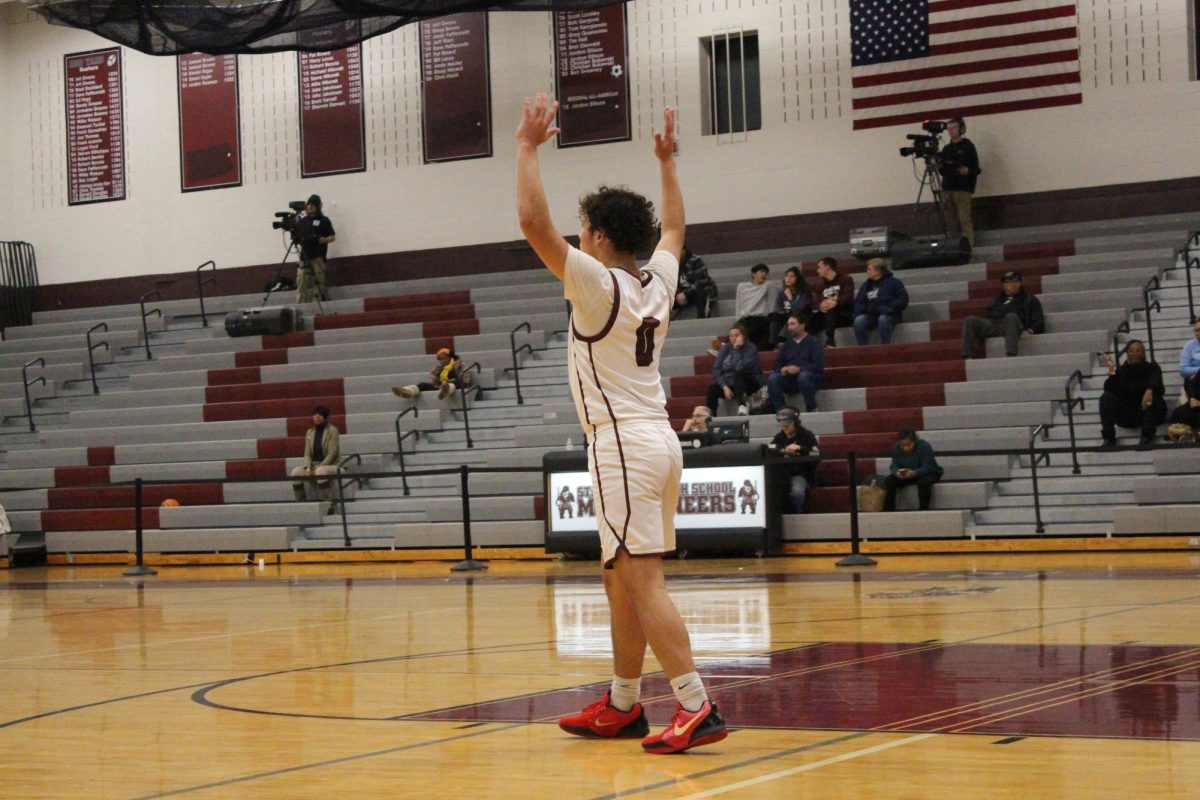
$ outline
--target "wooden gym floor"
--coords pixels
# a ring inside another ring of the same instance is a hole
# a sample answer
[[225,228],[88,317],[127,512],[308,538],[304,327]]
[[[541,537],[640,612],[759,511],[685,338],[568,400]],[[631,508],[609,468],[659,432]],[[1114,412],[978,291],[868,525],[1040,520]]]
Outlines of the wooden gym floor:
[[[671,589],[688,622],[708,689],[735,731],[723,742],[679,756],[647,756],[635,741],[586,741],[559,732],[553,719],[596,698],[610,677],[606,607],[595,565],[576,562],[496,562],[482,575],[450,575],[447,564],[288,565],[267,567],[169,567],[140,582],[121,577],[119,565],[0,571],[0,798],[340,798],[344,797],[619,798],[1044,798],[1196,798],[1200,790],[1200,557],[1175,553],[881,558],[877,568],[839,572],[827,558],[671,562]],[[674,705],[664,681],[656,674],[642,684],[651,723],[662,724]]]

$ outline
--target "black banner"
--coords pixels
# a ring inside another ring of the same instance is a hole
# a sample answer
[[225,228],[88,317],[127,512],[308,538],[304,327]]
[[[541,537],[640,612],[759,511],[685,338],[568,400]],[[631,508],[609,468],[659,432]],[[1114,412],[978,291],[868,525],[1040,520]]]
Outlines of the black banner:
[[423,155],[425,163],[492,156],[490,77],[487,12],[479,11],[420,21],[419,26],[421,61]]
[[556,96],[560,104],[558,146],[565,147],[629,140],[631,136],[625,4],[619,4],[593,10],[555,12],[554,20]]

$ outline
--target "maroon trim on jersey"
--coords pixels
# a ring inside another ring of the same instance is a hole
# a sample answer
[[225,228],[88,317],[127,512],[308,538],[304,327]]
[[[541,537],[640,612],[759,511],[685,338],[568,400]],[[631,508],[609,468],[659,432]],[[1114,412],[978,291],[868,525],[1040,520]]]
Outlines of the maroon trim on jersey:
[[656,557],[661,558],[673,556],[677,553],[677,548],[673,548],[669,550],[633,554],[623,542],[618,548],[616,554],[602,565],[604,569],[613,569],[617,556],[623,551],[630,558],[645,558]]
[[[613,531],[621,545],[624,546],[631,517],[631,505],[626,462],[624,456],[619,428],[615,414],[600,381],[593,356],[591,343],[588,342],[588,355],[597,389],[599,390],[611,421],[616,442],[621,466],[622,482],[626,505],[626,513],[622,533],[618,535]],[[600,473],[600,466],[597,462],[596,473],[598,477]],[[609,522],[610,530],[613,526]]]
[[[590,463],[595,466],[596,495],[599,502],[599,512],[598,519],[602,519],[608,526],[614,537],[623,544],[620,536],[609,522],[604,510],[604,504],[602,480],[599,464],[597,460],[595,426],[591,423],[587,405],[587,399],[577,363],[575,363],[575,377],[578,385],[584,413],[584,423],[591,428],[592,432],[590,445],[591,449]],[[589,361],[591,356],[589,343]]]
[[653,279],[652,275],[644,270],[643,269],[640,273],[639,279],[643,288],[649,285]]
[[607,335],[615,323],[620,307],[620,292],[618,282],[615,275],[611,276],[613,287],[613,300],[612,307],[609,318],[600,332],[593,336],[585,336],[580,334],[574,324],[574,314],[571,315],[571,328],[573,336],[580,341],[586,343],[590,344],[600,340]]

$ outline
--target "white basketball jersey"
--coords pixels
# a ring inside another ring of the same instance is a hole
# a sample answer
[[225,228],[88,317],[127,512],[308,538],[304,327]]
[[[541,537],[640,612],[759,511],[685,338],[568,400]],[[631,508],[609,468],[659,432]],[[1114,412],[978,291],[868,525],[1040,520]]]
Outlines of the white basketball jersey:
[[568,251],[564,272],[564,295],[573,304],[570,322],[569,377],[579,419],[590,436],[605,426],[633,422],[668,422],[659,364],[662,344],[666,336],[678,278],[678,262],[670,252],[657,251],[641,271],[640,279],[619,268],[609,269],[596,259],[572,247]]

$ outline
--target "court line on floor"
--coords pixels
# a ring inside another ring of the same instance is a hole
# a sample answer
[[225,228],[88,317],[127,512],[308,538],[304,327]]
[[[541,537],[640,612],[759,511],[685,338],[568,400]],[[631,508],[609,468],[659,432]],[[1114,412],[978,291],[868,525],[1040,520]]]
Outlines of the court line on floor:
[[847,761],[915,743],[937,736],[933,733],[921,733],[898,740],[864,748],[795,767],[786,769],[708,790],[686,795],[678,800],[698,800],[752,787],[764,783],[818,769]]
[[0,722],[0,729],[40,719],[144,697],[206,687],[214,687],[240,681],[291,673],[326,669],[370,663],[381,663],[391,661],[411,661],[429,658],[450,657],[500,651],[504,648],[523,647],[548,644],[548,642],[535,642],[531,643],[517,643],[484,647],[461,648],[456,650],[385,657],[333,664],[327,664],[261,673],[237,678],[189,684],[103,700],[49,711],[21,718]]
[[526,723],[506,725],[486,731],[479,731],[378,750],[266,771],[250,775],[186,787],[137,797],[131,800],[153,800],[157,798],[171,797],[216,788],[281,776],[300,771],[346,763],[418,749],[501,732],[525,726]]
[[1135,662],[1074,677],[960,705],[893,722],[881,729],[888,730],[903,730],[912,726],[937,722],[949,717],[982,711],[996,705],[1002,705],[1033,698],[1041,695],[1079,687],[1086,683],[1161,666],[1165,662],[1191,658],[1200,654],[1200,648],[1192,648]]
[[[887,733],[888,731],[872,730],[859,732],[848,737],[842,737],[797,750],[787,750],[777,753],[682,776],[680,778],[646,785],[615,794],[603,796],[592,800],[614,800],[621,797],[674,786],[684,780],[694,780],[747,767],[770,760],[844,741],[848,738],[856,738],[874,733]],[[948,642],[944,644],[968,643],[1033,630],[1037,630],[1075,622],[1087,621],[1101,617],[1142,610],[1158,606],[1200,600],[1200,595],[1189,596],[1142,605],[1129,606],[1094,616],[1087,615],[1070,619],[1044,623],[1037,625],[984,635],[956,642]],[[944,735],[923,733],[916,735],[923,736]],[[714,694],[719,693],[720,687],[713,687]]]
[[159,647],[249,636],[260,636],[302,630],[310,630],[324,627],[343,626],[364,623],[373,623],[385,620],[421,615],[445,614],[446,608],[407,611],[402,613],[353,619],[342,619],[333,621],[217,634],[202,636],[148,642],[58,653],[52,653],[0,659],[0,665],[56,658],[65,658],[134,649],[144,649],[148,647]]

